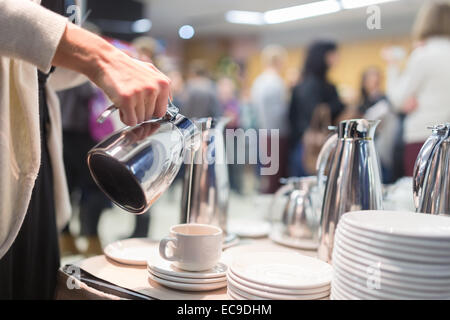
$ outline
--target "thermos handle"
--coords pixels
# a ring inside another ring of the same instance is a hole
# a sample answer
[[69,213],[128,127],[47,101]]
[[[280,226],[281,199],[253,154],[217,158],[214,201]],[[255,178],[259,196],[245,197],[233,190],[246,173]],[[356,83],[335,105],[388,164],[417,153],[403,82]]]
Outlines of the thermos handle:
[[[417,211],[419,210],[424,184],[430,161],[435,151],[436,146],[440,143],[441,139],[438,135],[433,134],[433,135],[429,137],[422,147],[416,159],[413,171],[413,193],[414,203]],[[437,130],[440,128],[435,126],[429,129]]]
[[[179,108],[174,105],[170,99],[169,99],[166,113],[162,118],[162,119],[171,120],[176,117],[176,116],[179,112]],[[118,110],[118,106],[117,108],[114,104],[112,104],[102,112],[102,114],[96,119],[97,123],[101,124],[113,113]]]

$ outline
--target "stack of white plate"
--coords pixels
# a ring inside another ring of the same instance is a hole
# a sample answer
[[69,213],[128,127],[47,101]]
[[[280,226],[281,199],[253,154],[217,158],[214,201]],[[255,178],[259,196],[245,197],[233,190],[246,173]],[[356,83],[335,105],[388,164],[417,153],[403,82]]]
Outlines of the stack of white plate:
[[215,267],[207,271],[195,272],[181,270],[175,267],[171,262],[157,258],[152,258],[147,262],[149,277],[150,279],[164,286],[174,289],[186,291],[204,291],[215,290],[221,288],[226,287],[227,283],[226,275],[227,267],[225,264],[219,262]]
[[330,292],[330,284],[332,277],[332,269],[330,265],[320,260],[293,252],[249,252],[251,253],[242,254],[234,258],[227,274],[228,282],[228,294],[231,299],[238,300],[255,300],[268,299],[301,300],[324,299],[328,297]]
[[332,283],[331,299],[450,299],[450,217],[407,212],[385,211],[361,211],[346,213],[340,221],[336,233],[333,254],[333,261],[334,275]]

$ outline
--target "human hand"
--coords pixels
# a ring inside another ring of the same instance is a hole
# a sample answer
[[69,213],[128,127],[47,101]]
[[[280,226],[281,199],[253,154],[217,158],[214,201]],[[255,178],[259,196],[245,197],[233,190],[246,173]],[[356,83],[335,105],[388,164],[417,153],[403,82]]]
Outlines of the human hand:
[[123,123],[132,126],[155,117],[162,117],[165,113],[170,93],[170,80],[156,68],[153,64],[140,61],[131,58],[119,51],[113,53],[106,63],[102,63],[97,73],[93,76],[92,80],[107,94],[110,99],[120,111],[120,116]]
[[130,57],[101,38],[68,22],[64,35],[61,39],[52,63],[56,66],[61,66],[84,74],[93,82],[104,91],[109,98],[120,111],[121,119],[124,124],[132,126],[155,117],[162,117],[165,113],[170,92],[170,80],[156,68],[153,64],[139,61]]
[[408,114],[416,110],[418,106],[418,103],[416,97],[409,97],[405,102],[402,107],[402,111],[406,114]]

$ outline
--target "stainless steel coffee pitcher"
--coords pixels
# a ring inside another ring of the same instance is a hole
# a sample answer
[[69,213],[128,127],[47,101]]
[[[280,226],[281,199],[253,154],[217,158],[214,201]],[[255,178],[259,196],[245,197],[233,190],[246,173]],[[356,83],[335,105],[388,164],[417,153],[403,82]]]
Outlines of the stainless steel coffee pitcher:
[[278,202],[279,197],[287,194],[287,201],[282,213],[281,224],[276,228],[280,227],[282,232],[287,236],[292,238],[306,240],[317,240],[319,231],[320,213],[317,209],[318,204],[314,197],[317,185],[317,179],[314,175],[310,177],[293,177],[280,179],[280,183],[284,184],[275,194],[271,206],[271,212],[273,212],[273,204]]
[[227,215],[229,195],[229,181],[224,136],[224,129],[230,118],[223,117],[221,118],[212,118],[210,117],[193,120],[199,129],[201,134],[199,146],[193,153],[188,153],[186,157],[181,206],[181,222],[208,224],[214,225],[220,227],[226,234],[227,228]]
[[[182,115],[178,113],[179,109],[170,103],[164,117],[147,121],[132,127],[127,126],[115,132],[98,144],[88,152],[87,161],[90,172],[94,180],[102,191],[118,206],[132,213],[140,214],[146,211],[162,194],[170,185],[178,172],[183,161],[186,150],[194,146],[197,142],[199,131],[193,122]],[[117,108],[113,106],[106,110],[99,120],[100,122]]]
[[450,123],[443,125],[437,125],[431,128],[433,133],[427,140],[422,147],[415,163],[413,178],[413,188],[414,200],[417,212],[436,214],[445,214],[450,215]]
[[319,164],[326,164],[326,168],[319,169],[319,175],[327,174],[326,178],[319,176],[318,181],[326,181],[321,218],[321,229],[319,251],[319,258],[330,263],[333,248],[335,231],[340,218],[345,213],[350,211],[382,209],[382,188],[379,161],[373,141],[376,127],[380,121],[371,121],[363,119],[353,119],[340,122],[337,130],[337,134],[330,137],[331,143],[324,144],[327,151],[320,154]]

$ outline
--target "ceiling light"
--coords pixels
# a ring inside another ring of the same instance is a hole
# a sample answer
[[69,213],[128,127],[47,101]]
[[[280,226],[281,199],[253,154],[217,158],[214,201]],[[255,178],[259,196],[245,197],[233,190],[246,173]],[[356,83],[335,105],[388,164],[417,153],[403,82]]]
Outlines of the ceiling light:
[[190,25],[184,25],[179,28],[179,34],[180,38],[185,39],[190,39],[194,36],[195,32],[194,28]]
[[397,0],[341,0],[341,4],[344,9],[351,9],[369,6],[384,3],[396,1],[399,1]]
[[274,10],[266,11],[264,14],[264,19],[266,23],[270,24],[274,24],[297,20],[312,17],[336,12],[341,10],[341,6],[337,0],[325,0],[323,1],[318,1],[301,5],[290,7]]
[[231,10],[233,11],[229,11],[225,14],[225,18],[227,22],[238,24],[262,25],[265,24],[264,17],[263,13],[254,11],[249,11]]
[[132,31],[136,33],[143,33],[147,32],[151,29],[152,25],[152,22],[148,19],[141,19],[134,22],[133,21],[132,27]]

